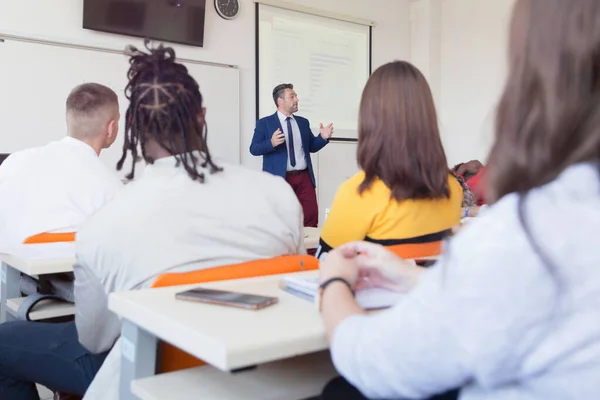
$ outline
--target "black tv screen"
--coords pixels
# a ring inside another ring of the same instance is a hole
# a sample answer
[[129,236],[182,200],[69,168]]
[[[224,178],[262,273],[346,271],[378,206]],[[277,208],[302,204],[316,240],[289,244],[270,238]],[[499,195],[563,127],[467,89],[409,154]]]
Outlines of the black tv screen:
[[203,47],[205,16],[205,6],[206,0],[84,0],[83,28],[87,29],[159,40]]

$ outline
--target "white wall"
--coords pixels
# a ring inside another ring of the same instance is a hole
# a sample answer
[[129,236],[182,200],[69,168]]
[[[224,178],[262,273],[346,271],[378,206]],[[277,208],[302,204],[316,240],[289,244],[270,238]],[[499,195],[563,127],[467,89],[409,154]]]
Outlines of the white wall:
[[493,111],[503,88],[506,71],[506,60],[509,18],[515,0],[417,0],[411,4],[411,59],[424,73],[430,82],[436,100],[444,144],[450,165],[476,158],[485,160],[493,139]]
[[[232,21],[226,21],[217,16],[213,6],[213,0],[206,0],[207,6],[204,47],[175,46],[178,56],[191,59],[236,65],[240,67],[241,93],[241,126],[242,164],[260,168],[260,158],[251,156],[247,150],[251,141],[255,120],[255,57],[254,2],[250,0],[241,0],[242,11],[239,17]],[[123,49],[128,44],[141,44],[141,40],[127,37],[90,31],[82,29],[82,0],[0,0],[0,33],[119,49]],[[409,0],[376,0],[378,7],[373,6],[374,0],[295,0],[296,4],[376,21],[378,25],[373,31],[373,68],[391,60],[402,58],[406,59],[409,55],[409,18],[410,4]],[[114,66],[126,72],[127,64]]]

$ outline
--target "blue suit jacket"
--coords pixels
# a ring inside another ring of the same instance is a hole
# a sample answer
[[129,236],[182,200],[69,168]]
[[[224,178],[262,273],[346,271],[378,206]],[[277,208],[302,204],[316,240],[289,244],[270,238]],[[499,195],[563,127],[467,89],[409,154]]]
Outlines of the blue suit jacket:
[[[250,153],[255,156],[263,156],[263,171],[285,178],[287,170],[288,155],[286,143],[285,142],[275,147],[271,144],[271,137],[277,129],[283,130],[277,113],[260,119],[257,122],[250,147]],[[320,135],[314,136],[310,128],[309,121],[305,118],[293,115],[299,127],[307,166],[313,185],[316,186],[310,154],[317,152],[327,144],[328,140],[323,139]]]

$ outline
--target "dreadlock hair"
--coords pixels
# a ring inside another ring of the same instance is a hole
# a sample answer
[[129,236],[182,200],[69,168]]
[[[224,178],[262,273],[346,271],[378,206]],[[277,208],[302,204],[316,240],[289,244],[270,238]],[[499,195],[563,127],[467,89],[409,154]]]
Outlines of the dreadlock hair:
[[161,44],[155,48],[149,47],[149,40],[144,41],[148,53],[139,50],[133,46],[128,46],[125,53],[130,55],[128,77],[129,81],[125,89],[125,94],[130,103],[126,113],[125,135],[122,156],[117,165],[117,170],[121,170],[130,151],[133,159],[131,171],[125,178],[134,179],[136,164],[139,160],[138,147],[145,161],[151,165],[155,160],[146,153],[146,143],[149,138],[154,139],[160,147],[176,158],[177,166],[182,165],[193,180],[204,182],[204,173],[198,171],[198,157],[191,151],[200,149],[202,169],[208,166],[211,174],[223,170],[213,163],[207,143],[207,129],[205,120],[203,131],[197,117],[202,113],[203,99],[197,83],[188,73],[187,69],[184,65],[177,63],[174,50]]

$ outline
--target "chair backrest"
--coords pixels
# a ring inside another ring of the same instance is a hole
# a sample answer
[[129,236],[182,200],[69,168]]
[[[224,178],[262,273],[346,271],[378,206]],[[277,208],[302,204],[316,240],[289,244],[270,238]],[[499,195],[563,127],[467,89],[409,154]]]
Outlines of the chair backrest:
[[[290,255],[260,260],[184,273],[167,273],[159,276],[154,282],[152,287],[163,287],[215,281],[237,279],[305,271],[318,269],[318,261],[315,257],[307,255]],[[158,368],[160,373],[169,372],[204,365],[204,362],[163,341],[159,346],[159,359]]]
[[43,244],[48,243],[71,242],[75,242],[76,232],[72,232],[54,233],[46,232],[35,235],[29,237],[24,240],[23,244]]
[[436,242],[413,244],[404,244],[388,246],[387,248],[394,253],[399,256],[405,259],[415,259],[440,255],[442,251],[442,241],[436,241]]

